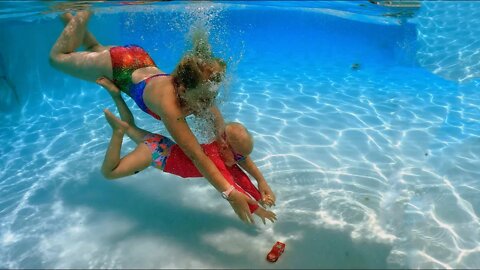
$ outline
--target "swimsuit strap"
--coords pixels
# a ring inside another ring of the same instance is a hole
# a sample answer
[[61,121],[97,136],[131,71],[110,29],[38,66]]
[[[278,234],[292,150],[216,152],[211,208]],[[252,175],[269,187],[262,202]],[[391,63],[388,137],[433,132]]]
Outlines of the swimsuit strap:
[[128,95],[132,98],[141,110],[149,114],[155,118],[159,120],[162,118],[153,112],[148,108],[143,99],[143,95],[146,85],[149,81],[151,79],[155,77],[162,76],[169,76],[169,74],[156,74],[149,77],[137,83],[133,83],[129,85],[129,91]]
[[162,74],[156,74],[151,76],[146,79],[145,78],[145,83],[148,83],[149,80],[155,77],[164,76],[170,76],[170,74],[164,73]]

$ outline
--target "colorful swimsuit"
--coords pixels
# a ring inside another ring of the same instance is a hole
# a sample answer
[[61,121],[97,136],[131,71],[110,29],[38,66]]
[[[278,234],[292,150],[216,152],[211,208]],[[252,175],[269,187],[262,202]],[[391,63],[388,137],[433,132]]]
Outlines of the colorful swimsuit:
[[169,74],[156,74],[136,84],[132,82],[132,74],[135,70],[146,67],[156,67],[155,63],[144,49],[136,45],[128,45],[124,46],[116,46],[109,49],[112,63],[113,81],[122,91],[128,94],[143,111],[160,120],[160,117],[149,109],[144,102],[143,97],[144,88],[151,78],[159,76],[169,76]]
[[129,91],[129,95],[135,102],[138,105],[140,109],[149,114],[153,117],[159,120],[161,120],[160,116],[159,116],[149,109],[144,102],[143,97],[144,90],[149,80],[155,77],[162,76],[169,76],[169,74],[156,74],[145,79],[136,84],[132,83],[130,86]]
[[[152,153],[152,166],[167,172],[184,178],[203,177],[203,176],[193,163],[181,149],[180,147],[167,137],[157,134],[150,134],[145,136],[144,143],[148,146]],[[261,194],[249,178],[236,164],[230,167],[226,166],[221,156],[218,145],[215,141],[211,143],[201,145],[205,153],[212,161],[221,173],[230,184],[234,185],[237,190],[258,201],[261,199]],[[248,205],[252,214],[258,207],[258,205]]]
[[161,170],[164,170],[168,157],[169,157],[172,146],[177,145],[167,137],[156,134],[149,134],[144,137],[144,143],[150,150],[152,154],[152,161],[151,166],[152,166]]

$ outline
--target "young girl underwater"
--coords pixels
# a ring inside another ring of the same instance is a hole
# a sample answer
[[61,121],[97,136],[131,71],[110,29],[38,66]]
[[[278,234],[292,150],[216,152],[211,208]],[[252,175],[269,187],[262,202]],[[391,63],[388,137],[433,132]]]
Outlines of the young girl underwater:
[[[115,179],[134,174],[148,167],[152,166],[165,172],[180,176],[184,178],[203,177],[200,172],[177,144],[167,137],[149,132],[136,126],[131,112],[125,103],[118,88],[112,82],[105,78],[100,78],[96,82],[109,91],[121,116],[121,121],[108,110],[104,110],[105,116],[113,131],[109,146],[102,167],[102,174],[109,179]],[[223,134],[226,144],[222,147],[216,141],[201,145],[205,153],[212,161],[231,186],[221,195],[228,200],[232,190],[237,190],[248,196],[250,200],[248,205],[251,213],[255,214],[261,218],[265,225],[265,218],[273,222],[277,219],[275,213],[264,208],[275,205],[275,196],[258,168],[249,156],[253,149],[253,139],[244,126],[238,123],[227,123]],[[137,147],[121,159],[120,152],[124,133],[137,143]],[[241,167],[257,180],[258,190],[241,168]],[[263,206],[258,206],[257,201]]]

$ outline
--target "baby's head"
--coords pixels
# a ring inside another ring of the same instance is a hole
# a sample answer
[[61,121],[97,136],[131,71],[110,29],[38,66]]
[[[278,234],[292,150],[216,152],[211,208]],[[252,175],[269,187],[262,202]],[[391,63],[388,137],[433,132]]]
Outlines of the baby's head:
[[244,157],[249,156],[253,149],[253,138],[246,128],[242,124],[235,122],[230,122],[225,125],[225,139],[232,153],[224,153],[224,157],[228,166],[236,162],[241,160],[242,156]]

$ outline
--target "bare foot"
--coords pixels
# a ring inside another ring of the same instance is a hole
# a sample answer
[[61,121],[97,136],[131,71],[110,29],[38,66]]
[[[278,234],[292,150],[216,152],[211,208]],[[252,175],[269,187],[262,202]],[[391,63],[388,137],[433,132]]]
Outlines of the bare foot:
[[60,18],[64,24],[65,25],[67,25],[74,16],[69,12],[67,12],[63,13],[60,17]]
[[117,97],[121,95],[120,92],[119,88],[110,80],[104,77],[101,77],[97,79],[96,82],[98,84],[107,90],[112,97]]
[[104,112],[107,121],[112,128],[114,132],[118,132],[122,134],[126,133],[125,132],[129,127],[128,123],[125,122],[121,120],[114,115],[107,109],[105,109]]
[[[87,28],[82,44],[87,51],[92,51],[96,52],[99,51],[103,51],[105,48],[99,44],[95,37],[90,33]],[[71,20],[75,17],[71,12],[66,12],[59,16],[65,27],[66,27]]]
[[89,4],[84,1],[80,2],[80,1],[71,2],[67,2],[61,3],[63,2],[59,2],[49,7],[49,9],[43,12],[41,12],[45,14],[53,12],[59,12],[74,11],[83,10],[87,9],[91,7],[91,4]]
[[92,11],[90,10],[80,10],[82,11],[78,11],[74,18],[82,23],[85,23],[86,26],[86,24],[90,18],[91,14],[92,16]]
[[277,220],[276,215],[274,212],[267,210],[261,207],[258,207],[256,211],[253,213],[255,214],[261,218],[264,225],[266,225],[266,223],[265,219],[267,219],[271,221],[273,223]]

